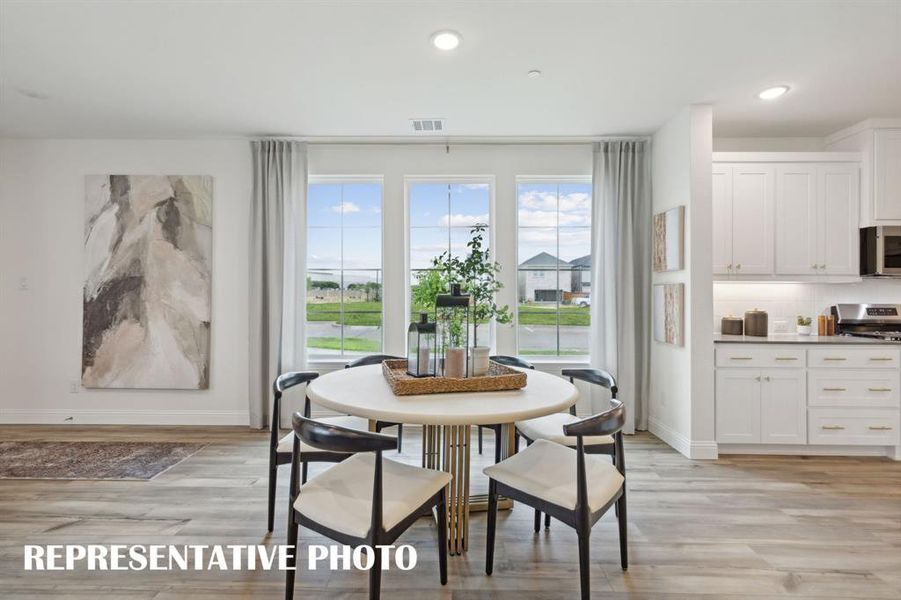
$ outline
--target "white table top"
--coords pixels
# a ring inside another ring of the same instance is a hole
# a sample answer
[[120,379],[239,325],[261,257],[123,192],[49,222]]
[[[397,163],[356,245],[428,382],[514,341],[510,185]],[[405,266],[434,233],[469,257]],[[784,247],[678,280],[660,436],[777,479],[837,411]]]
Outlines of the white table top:
[[575,386],[560,377],[533,370],[522,370],[528,374],[527,386],[520,390],[400,396],[394,394],[383,376],[381,365],[371,365],[331,372],[312,381],[307,388],[307,394],[315,403],[335,411],[376,420],[413,424],[452,425],[503,424],[542,416],[565,410],[577,401],[579,394]]

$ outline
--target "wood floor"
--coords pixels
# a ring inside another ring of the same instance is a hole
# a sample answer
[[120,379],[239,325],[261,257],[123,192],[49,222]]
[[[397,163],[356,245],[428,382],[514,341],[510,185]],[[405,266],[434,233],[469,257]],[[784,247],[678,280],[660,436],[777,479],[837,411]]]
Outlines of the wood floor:
[[[609,514],[592,530],[592,579],[593,598],[901,598],[901,463],[875,458],[734,457],[711,462],[687,460],[648,433],[626,439],[629,496],[630,570],[620,571],[615,520]],[[266,536],[266,434],[243,429],[19,427],[0,427],[0,439],[201,440],[209,443],[202,451],[148,482],[0,480],[0,598],[136,598],[157,599],[281,598],[283,591],[282,572],[26,572],[22,570],[22,544],[235,544],[284,543],[287,469],[281,471],[276,533]],[[416,546],[420,564],[411,572],[388,571],[383,576],[383,597],[392,599],[564,599],[578,596],[577,552],[574,532],[558,523],[536,535],[532,530],[532,510],[520,506],[500,514],[494,576],[484,576],[485,514],[473,514],[469,555],[449,558],[449,583],[439,586],[434,524],[423,518],[399,541]],[[301,570],[297,579],[297,598],[365,598],[367,579],[364,573]],[[405,461],[419,462],[419,432],[412,428],[405,437]],[[487,487],[474,455],[473,491]],[[493,455],[493,436],[488,432],[482,463]],[[325,540],[301,528],[303,544]]]

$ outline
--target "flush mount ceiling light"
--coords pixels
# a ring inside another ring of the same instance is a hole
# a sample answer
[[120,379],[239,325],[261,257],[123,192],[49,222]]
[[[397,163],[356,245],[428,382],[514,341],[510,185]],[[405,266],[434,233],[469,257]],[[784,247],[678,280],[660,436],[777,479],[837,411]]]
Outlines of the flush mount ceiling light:
[[450,30],[442,30],[432,34],[431,38],[431,42],[438,50],[449,51],[456,49],[460,44],[462,40],[462,36],[457,32]]
[[789,87],[784,85],[779,86],[771,87],[759,93],[758,97],[763,100],[772,100],[780,97],[789,91]]
[[543,73],[539,70],[535,69],[536,70],[529,70],[527,74],[528,78],[535,79],[539,78],[542,74]]

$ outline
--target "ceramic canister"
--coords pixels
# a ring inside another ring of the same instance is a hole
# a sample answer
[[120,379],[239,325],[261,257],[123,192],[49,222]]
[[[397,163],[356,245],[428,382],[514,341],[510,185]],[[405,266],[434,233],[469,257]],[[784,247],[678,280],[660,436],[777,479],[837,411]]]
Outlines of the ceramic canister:
[[721,323],[721,333],[725,335],[743,335],[743,321],[741,317],[727,316],[722,318]]
[[750,336],[755,336],[766,337],[768,334],[768,315],[766,311],[756,309],[745,312],[744,321],[745,335]]

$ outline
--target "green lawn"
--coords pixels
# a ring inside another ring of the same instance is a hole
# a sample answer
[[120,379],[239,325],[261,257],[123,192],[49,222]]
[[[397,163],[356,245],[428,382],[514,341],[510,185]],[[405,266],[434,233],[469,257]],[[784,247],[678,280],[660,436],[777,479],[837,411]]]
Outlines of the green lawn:
[[[346,325],[369,326],[381,326],[381,318],[382,302],[356,302],[345,304],[345,311],[342,319],[340,303],[307,303],[307,321],[333,322]],[[556,310],[552,308],[543,308],[534,305],[520,304],[518,308],[519,312],[519,325],[546,325],[553,326],[557,324]],[[559,310],[560,314],[560,325],[569,326],[590,326],[590,309],[576,306],[561,306]],[[413,307],[411,318],[415,318],[423,310],[419,307]],[[432,316],[435,310],[431,309],[423,311]]]
[[[522,325],[556,325],[556,310],[552,308],[545,309],[531,305],[521,304],[518,306],[519,314],[518,322]],[[590,326],[590,307],[583,308],[576,306],[560,306],[559,310],[560,314],[560,325],[571,326]]]
[[[351,337],[346,337],[344,340],[344,352],[358,352],[375,353],[381,350],[380,344],[378,341],[361,338]],[[341,337],[309,337],[307,340],[307,347],[310,348],[332,350],[341,350]]]

